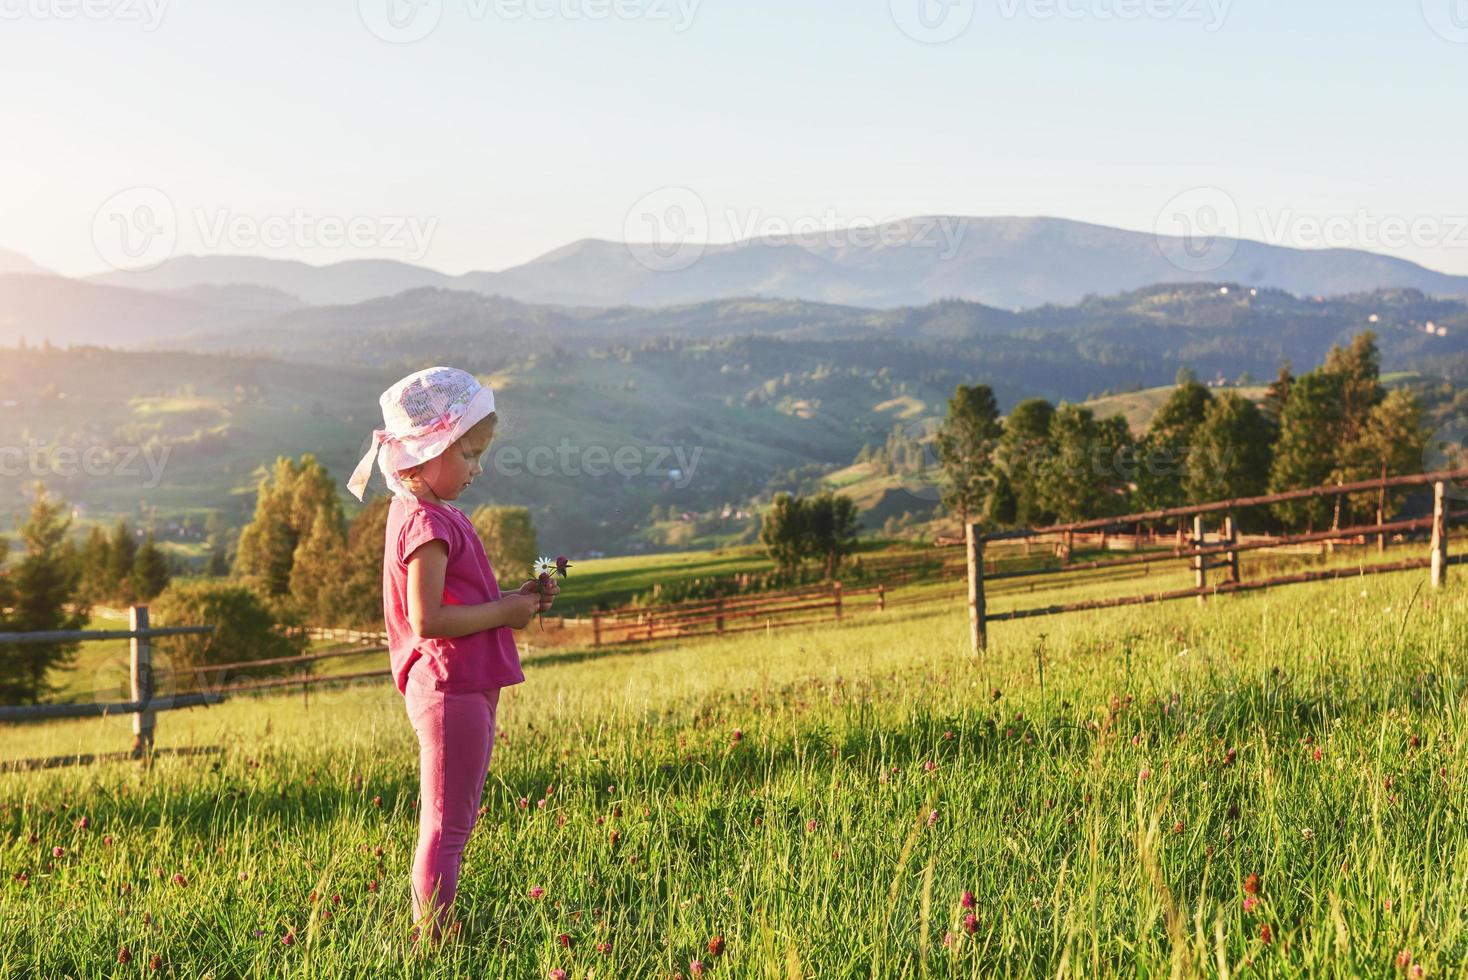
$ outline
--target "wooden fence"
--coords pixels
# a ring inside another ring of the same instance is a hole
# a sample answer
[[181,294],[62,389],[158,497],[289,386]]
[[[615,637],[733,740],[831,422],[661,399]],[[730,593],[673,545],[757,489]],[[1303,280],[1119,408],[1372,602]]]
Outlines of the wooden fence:
[[[656,639],[734,634],[755,629],[769,629],[831,621],[840,621],[855,597],[872,597],[862,602],[880,611],[887,609],[886,582],[855,589],[844,589],[840,581],[775,593],[768,593],[679,602],[642,607],[634,606],[592,613],[592,646],[597,647],[607,643],[645,642]],[[787,618],[793,613],[815,613],[794,619]]]
[[154,628],[149,626],[147,606],[131,606],[129,630],[71,631],[40,631],[0,634],[0,644],[24,644],[92,641],[114,639],[130,639],[130,701],[123,703],[54,704],[0,707],[0,721],[93,717],[122,714],[132,714],[134,738],[131,755],[137,758],[151,752],[156,724],[156,712],[211,703],[211,695],[206,692],[163,698],[155,697],[155,678],[152,663],[152,639],[156,637],[210,633],[215,629],[212,625]]
[[[1448,533],[1451,522],[1466,515],[1450,513],[1447,483],[1468,477],[1468,468],[1324,486],[1043,527],[984,533],[976,522],[965,527],[971,645],[975,653],[986,649],[988,625],[994,622],[1187,598],[1203,602],[1211,595],[1265,589],[1281,585],[1428,568],[1433,589],[1442,586],[1449,566],[1468,560],[1468,556],[1448,555]],[[1432,516],[1387,522],[1378,506],[1378,523],[1256,540],[1240,540],[1237,531],[1237,511],[1295,500],[1432,485],[1434,504]],[[1187,559],[1196,579],[1192,588],[1019,609],[993,614],[986,612],[986,583],[1078,571],[1107,569]],[[1069,557],[1074,535],[1119,526],[1132,526],[1191,517],[1192,533],[1173,549],[1139,553],[1119,558],[999,572],[987,571],[984,554],[986,543],[1058,535],[1063,537],[1062,556]],[[1399,561],[1309,571],[1248,581],[1241,580],[1239,555],[1243,552],[1375,536],[1384,548],[1386,534],[1430,530],[1430,544],[1427,556]],[[1225,514],[1217,543],[1209,544],[1204,523],[1205,514]],[[1210,569],[1226,568],[1227,580],[1209,585]]]

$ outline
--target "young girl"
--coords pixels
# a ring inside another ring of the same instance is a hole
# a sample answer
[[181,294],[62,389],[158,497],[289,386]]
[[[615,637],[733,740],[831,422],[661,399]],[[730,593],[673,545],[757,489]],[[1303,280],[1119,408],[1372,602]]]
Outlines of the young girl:
[[420,745],[420,826],[412,873],[414,913],[423,935],[436,938],[449,923],[463,850],[476,820],[493,744],[500,689],[524,681],[512,630],[524,629],[538,612],[548,610],[559,589],[552,580],[543,596],[532,579],[512,593],[502,593],[469,517],[452,504],[481,471],[479,457],[487,450],[497,422],[492,391],[465,371],[435,366],[401,379],[380,396],[384,422],[347,485],[362,500],[374,457],[393,494],[387,522],[383,574],[383,601],[392,671]]

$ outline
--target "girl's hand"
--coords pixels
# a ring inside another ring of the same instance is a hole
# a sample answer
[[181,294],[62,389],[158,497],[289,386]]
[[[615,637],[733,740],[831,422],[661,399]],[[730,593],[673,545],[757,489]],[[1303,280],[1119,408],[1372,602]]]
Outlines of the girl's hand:
[[537,596],[528,595],[522,591],[517,591],[512,593],[503,594],[498,601],[506,606],[505,625],[518,630],[525,629],[539,610],[539,601]]
[[550,609],[554,598],[561,590],[559,584],[552,577],[544,595],[541,595],[536,580],[528,580],[516,591],[520,594],[539,597],[539,612],[545,612]]

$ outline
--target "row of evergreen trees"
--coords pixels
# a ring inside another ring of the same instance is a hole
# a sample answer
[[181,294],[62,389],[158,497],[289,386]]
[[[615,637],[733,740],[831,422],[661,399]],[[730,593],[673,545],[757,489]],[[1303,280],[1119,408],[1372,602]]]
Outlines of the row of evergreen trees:
[[[345,519],[336,481],[309,453],[298,460],[281,457],[259,484],[254,518],[240,533],[232,576],[256,592],[277,612],[281,621],[296,620],[310,624],[378,629],[382,621],[382,561],[390,496],[373,498],[350,522]],[[537,555],[535,532],[529,508],[483,505],[470,515],[491,562],[506,589],[514,589],[531,576],[531,567]]]
[[[1141,438],[1134,437],[1122,415],[1099,420],[1089,408],[1034,399],[1022,402],[1002,421],[992,391],[985,385],[958,386],[936,441],[944,473],[943,502],[961,520],[977,519],[998,527],[1037,526],[1415,472],[1421,467],[1425,440],[1420,407],[1408,390],[1386,391],[1381,383],[1379,354],[1373,333],[1363,331],[1345,347],[1333,347],[1321,367],[1296,377],[1286,364],[1258,405],[1235,391],[1214,392],[1184,374]],[[1401,492],[1287,501],[1272,507],[1273,523],[1280,527],[1314,529],[1394,513],[1404,499]]]

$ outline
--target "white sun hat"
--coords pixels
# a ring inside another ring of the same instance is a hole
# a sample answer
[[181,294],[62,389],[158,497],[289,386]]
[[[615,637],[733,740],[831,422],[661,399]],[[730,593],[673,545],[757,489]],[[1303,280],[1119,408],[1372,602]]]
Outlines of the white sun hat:
[[396,382],[379,397],[385,428],[374,430],[372,441],[347,483],[349,490],[362,501],[375,458],[391,492],[398,495],[414,496],[397,475],[398,471],[424,463],[438,456],[476,424],[495,410],[493,392],[468,372],[451,367],[437,366],[419,371]]

